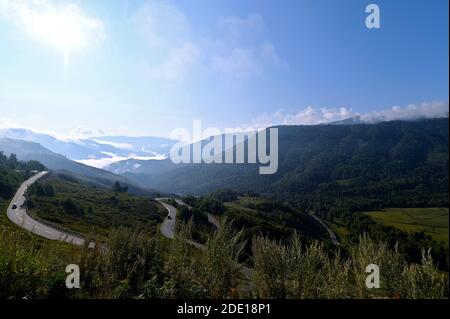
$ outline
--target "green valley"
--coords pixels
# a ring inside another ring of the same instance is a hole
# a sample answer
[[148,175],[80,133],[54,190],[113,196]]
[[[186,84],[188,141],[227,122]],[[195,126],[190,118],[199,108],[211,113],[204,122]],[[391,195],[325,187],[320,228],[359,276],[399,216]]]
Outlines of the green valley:
[[365,213],[376,221],[408,232],[424,232],[435,240],[445,242],[448,247],[449,235],[449,208],[443,207],[445,208],[389,208],[378,211],[367,212]]
[[92,234],[106,236],[110,230],[119,227],[140,228],[155,232],[166,214],[166,210],[161,205],[147,197],[129,194],[125,192],[116,192],[112,189],[90,185],[82,182],[66,174],[58,173],[52,173],[35,183],[28,192],[28,198],[27,203],[30,215],[34,218],[47,224],[66,231],[79,233],[85,236]]
[[[159,162],[161,170],[153,175],[144,173],[130,185],[131,173],[114,181],[115,174],[88,169],[89,177],[70,170],[52,170],[28,188],[26,204],[30,217],[63,232],[82,235],[102,244],[95,247],[74,246],[41,238],[8,220],[5,212],[19,186],[37,171],[49,170],[38,162],[22,162],[14,155],[0,155],[0,298],[357,298],[442,298],[448,296],[448,172],[447,123],[440,119],[414,123],[387,123],[349,127],[326,126],[306,127],[283,127],[280,170],[275,176],[253,176],[253,168],[246,166],[181,166],[175,169],[165,161]],[[365,274],[361,266],[376,262],[388,267],[382,279],[386,284],[380,290],[370,291],[364,287]],[[79,291],[69,291],[64,287],[65,266],[71,262],[81,266],[83,288]],[[177,217],[169,220],[175,223],[173,239],[159,230],[167,220],[167,210],[152,197],[170,197],[164,202],[178,209]],[[157,183],[162,180],[189,195],[161,194],[157,191],[136,187],[144,182]],[[336,233],[340,243],[335,243],[326,226]],[[211,215],[221,224],[217,228],[210,220]],[[179,197],[188,205],[181,205]]]

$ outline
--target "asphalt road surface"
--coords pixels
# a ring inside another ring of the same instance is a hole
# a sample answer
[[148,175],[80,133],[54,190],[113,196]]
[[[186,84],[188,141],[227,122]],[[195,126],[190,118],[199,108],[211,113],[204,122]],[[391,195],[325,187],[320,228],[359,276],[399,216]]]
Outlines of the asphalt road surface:
[[175,231],[176,221],[177,209],[174,207],[164,202],[163,200],[167,200],[167,198],[156,198],[155,200],[159,202],[161,204],[168,210],[168,214],[167,216],[161,225],[160,229],[162,234],[166,237],[172,239],[175,237]]
[[[37,235],[52,240],[57,240],[62,241],[76,245],[84,245],[85,239],[63,232],[39,222],[30,217],[27,212],[25,206],[25,195],[28,188],[35,182],[47,174],[48,172],[44,171],[39,173],[38,173],[24,182],[22,184],[16,193],[7,210],[7,215],[9,219],[20,227]],[[17,205],[17,208],[13,209],[13,205]]]
[[[10,220],[18,226],[39,236],[52,240],[64,241],[65,242],[76,245],[84,245],[85,239],[56,229],[35,220],[29,216],[24,205],[26,200],[25,196],[26,192],[31,185],[48,173],[45,171],[37,174],[30,178],[21,185],[11,202],[7,210],[7,215]],[[163,201],[166,198],[157,198],[156,200],[164,206],[168,211],[168,215],[163,222],[160,229],[162,234],[166,237],[172,239],[175,237],[175,232],[177,209]],[[221,226],[215,216],[212,215],[207,217],[210,222],[219,228]],[[252,270],[247,267],[242,267],[241,271],[247,278],[251,277]],[[192,245],[203,250],[207,248],[203,245],[192,241],[187,241]],[[179,200],[176,201],[181,205],[187,205]],[[90,242],[89,247],[95,246],[94,242]],[[13,209],[13,205],[18,207]]]
[[339,242],[336,235],[333,230],[320,219],[316,216],[315,215],[314,213],[310,213],[310,215],[320,223],[327,231],[329,235],[330,239],[335,245],[339,245]]

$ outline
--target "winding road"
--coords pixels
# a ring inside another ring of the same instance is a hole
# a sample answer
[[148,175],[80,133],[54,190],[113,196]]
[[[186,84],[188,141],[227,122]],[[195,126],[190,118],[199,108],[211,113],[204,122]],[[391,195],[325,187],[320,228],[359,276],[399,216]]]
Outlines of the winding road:
[[172,239],[175,237],[175,233],[177,210],[176,208],[164,202],[168,198],[156,198],[155,200],[159,202],[162,205],[168,210],[168,214],[161,225],[160,230],[163,235],[168,238]]
[[329,235],[330,239],[334,244],[338,246],[339,244],[339,242],[336,235],[333,230],[320,219],[312,212],[308,213],[321,224],[327,231]]
[[[29,216],[25,207],[26,196],[26,192],[31,185],[48,173],[46,170],[38,173],[22,183],[12,200],[7,210],[7,216],[11,221],[20,227],[36,235],[52,240],[56,240],[80,246],[84,245],[86,239],[56,229],[35,220]],[[171,205],[164,202],[168,198],[156,198],[156,200],[168,210],[168,214],[160,228],[161,233],[167,238],[172,239],[175,237],[176,229],[176,221],[177,209]],[[334,232],[314,214],[310,213],[318,222],[326,228],[333,243],[339,245],[337,238]],[[220,229],[220,223],[214,215],[208,214],[208,221]],[[250,278],[252,275],[252,269],[242,266],[241,271],[245,277]],[[199,249],[205,250],[206,246],[193,241],[187,241],[191,244]],[[180,200],[176,198],[177,204],[189,206]],[[96,243],[90,242],[89,247],[94,247]]]
[[[26,192],[31,185],[48,173],[46,170],[38,173],[22,183],[12,200],[7,210],[7,216],[13,223],[26,230],[37,235],[48,239],[61,241],[80,246],[85,244],[84,238],[80,237],[58,230],[33,219],[28,214],[25,205],[26,198],[25,196]],[[95,244],[90,243],[90,248]],[[16,204],[16,208],[12,207]]]
[[[171,205],[163,201],[166,201],[170,198],[156,198],[155,200],[165,207],[169,211],[167,216],[161,225],[160,230],[163,235],[168,238],[173,239],[175,235],[176,227],[176,223],[177,209]],[[214,226],[218,229],[220,228],[220,223],[216,216],[208,213],[208,221]],[[184,205],[191,209],[191,206],[190,206],[179,199],[174,199],[178,205]]]
[[[81,246],[85,244],[85,239],[81,237],[56,229],[38,221],[29,216],[25,206],[26,199],[25,195],[29,187],[34,183],[49,173],[45,171],[38,173],[22,183],[12,200],[7,210],[7,216],[13,223],[26,230],[32,233],[50,240],[57,240]],[[171,205],[167,204],[163,200],[168,198],[157,198],[156,200],[168,210],[168,214],[167,216],[161,225],[160,230],[163,235],[170,239],[174,239],[176,228],[176,221],[177,209]],[[208,214],[208,220],[218,228],[221,226],[215,216]],[[186,205],[185,203],[178,199],[177,198],[177,203],[181,205]],[[95,244],[92,241],[88,246],[92,248]],[[195,243],[196,246],[200,244]]]
[[[163,235],[168,238],[172,239],[175,237],[175,233],[176,219],[177,209],[171,205],[163,201],[169,198],[156,198],[155,200],[161,204],[167,209],[169,213],[161,225],[160,230]],[[241,266],[240,270],[243,275],[248,279],[252,277],[253,272],[251,268],[245,266]],[[221,227],[218,219],[213,214],[208,214],[208,221],[212,224],[218,229]],[[206,250],[206,246],[192,240],[186,240],[186,242],[195,247],[201,250]],[[178,205],[184,205],[191,209],[191,207],[179,199],[175,199]]]

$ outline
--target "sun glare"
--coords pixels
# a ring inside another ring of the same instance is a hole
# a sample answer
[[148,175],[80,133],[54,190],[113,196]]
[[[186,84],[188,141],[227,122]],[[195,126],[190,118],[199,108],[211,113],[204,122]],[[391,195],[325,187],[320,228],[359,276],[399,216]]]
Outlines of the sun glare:
[[32,20],[33,22],[33,29],[36,34],[45,41],[64,53],[64,59],[65,71],[68,68],[71,50],[83,44],[83,36],[78,14],[76,10],[72,9],[59,12],[55,10],[39,16]]
[[101,31],[102,21],[83,15],[78,6],[73,4],[69,4],[61,7],[50,6],[50,5],[38,7],[19,5],[15,8],[21,22],[26,32],[38,41],[48,44],[62,53],[64,57],[65,70],[67,70],[69,63],[71,53],[75,50],[86,46],[88,42],[88,38],[94,33],[100,33],[92,31]]

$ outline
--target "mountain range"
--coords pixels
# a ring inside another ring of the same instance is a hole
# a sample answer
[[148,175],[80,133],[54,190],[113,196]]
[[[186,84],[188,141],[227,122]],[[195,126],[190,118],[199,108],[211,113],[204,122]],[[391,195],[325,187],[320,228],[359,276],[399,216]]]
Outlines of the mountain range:
[[278,126],[279,134],[279,169],[275,175],[260,175],[256,164],[174,164],[168,159],[161,161],[132,159],[111,164],[105,168],[147,186],[169,192],[179,193],[203,194],[219,189],[228,188],[240,191],[256,192],[298,199],[303,196],[317,196],[321,194],[345,197],[352,193],[369,198],[397,201],[396,206],[404,202],[424,205],[429,201],[435,200],[442,204],[448,203],[448,179],[449,135],[448,118],[407,122],[403,121],[394,121],[375,124],[294,126]]
[[156,137],[135,137],[113,136],[102,136],[93,138],[73,140],[67,140],[59,139],[50,135],[36,132],[27,129],[19,128],[10,128],[6,129],[0,129],[0,137],[15,139],[38,143],[54,153],[60,154],[72,160],[98,167],[104,166],[119,159],[138,158],[143,158],[147,159],[164,157],[170,150],[175,141],[169,139]]
[[[448,118],[407,121],[396,121],[366,124],[355,118],[327,125],[299,126],[276,126],[279,131],[279,169],[275,175],[260,175],[258,171],[259,164],[173,164],[169,158],[161,160],[148,160],[137,157],[111,163],[101,170],[71,160],[88,156],[100,158],[109,154],[129,156],[135,154],[141,155],[159,152],[168,153],[174,141],[151,137],[107,137],[65,142],[44,134],[40,134],[21,129],[0,130],[0,134],[21,139],[0,138],[0,151],[17,154],[20,160],[38,160],[51,169],[64,170],[110,184],[115,181],[136,185],[136,189],[149,188],[171,193],[190,194],[198,195],[225,188],[246,192],[255,192],[289,198],[314,197],[321,193],[336,196],[347,196],[352,193],[371,198],[396,198],[399,206],[402,201],[423,205],[430,201],[448,204],[448,198],[445,194],[448,189],[448,143],[449,139]],[[201,141],[202,148],[207,141]],[[66,157],[67,152],[73,155]]]
[[73,161],[62,155],[52,152],[40,144],[22,140],[6,138],[0,138],[0,151],[6,155],[15,154],[20,161],[38,161],[44,165],[49,169],[57,171],[84,181],[96,186],[111,187],[117,181],[128,187],[130,192],[138,194],[144,194],[155,195],[157,191],[153,191],[144,187],[135,181],[132,181],[123,176],[117,175],[111,172],[86,165]]

